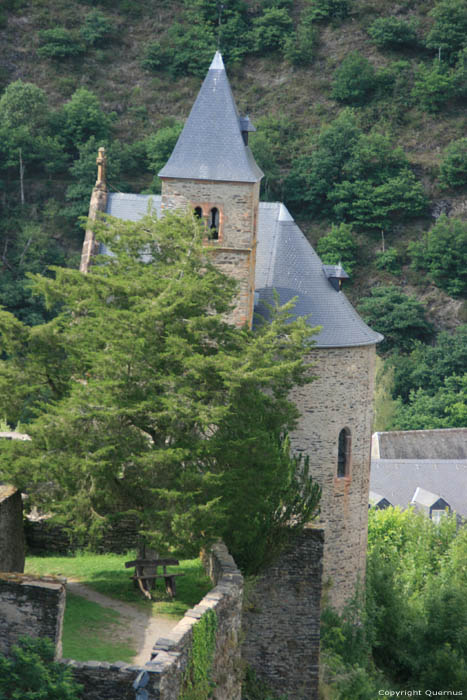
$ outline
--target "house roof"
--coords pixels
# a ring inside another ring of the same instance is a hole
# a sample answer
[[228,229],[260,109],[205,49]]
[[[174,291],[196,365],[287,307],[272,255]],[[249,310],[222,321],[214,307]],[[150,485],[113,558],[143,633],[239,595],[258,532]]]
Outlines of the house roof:
[[257,182],[263,175],[242,135],[242,130],[251,131],[255,128],[247,118],[240,118],[225,70],[221,54],[217,51],[213,60],[183,130],[167,163],[158,174],[161,177],[206,180],[245,182]]
[[467,517],[467,459],[458,460],[454,459],[439,460],[435,459],[379,459],[373,458],[371,462],[370,483],[371,490],[383,495],[395,506],[405,508],[409,506],[418,487],[437,495],[443,499],[461,516]]
[[435,460],[456,459],[467,459],[467,428],[446,429],[377,432],[372,435],[372,457],[384,459],[431,459]]
[[[382,339],[381,335],[371,330],[363,321],[342,292],[335,289],[327,278],[320,259],[297,225],[284,205],[280,203],[260,202],[259,207],[255,286],[258,301],[255,311],[263,316],[267,315],[266,304],[274,302],[274,290],[278,292],[281,304],[297,297],[294,316],[310,316],[308,323],[312,326],[322,326],[322,330],[314,338],[317,347],[325,348],[359,346],[374,344]],[[147,213],[149,205],[159,217],[161,210],[161,195],[142,195],[109,193],[106,212],[120,219],[136,221]],[[100,252],[106,252],[102,247]]]

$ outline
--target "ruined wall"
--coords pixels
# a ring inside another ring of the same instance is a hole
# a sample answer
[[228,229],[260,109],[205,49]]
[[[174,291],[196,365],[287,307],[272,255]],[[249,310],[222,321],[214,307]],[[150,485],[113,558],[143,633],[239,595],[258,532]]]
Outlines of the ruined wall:
[[45,577],[39,578],[23,574],[7,573],[0,573],[0,653],[8,654],[11,648],[21,636],[48,637],[56,647],[56,659],[61,657],[61,637],[64,611],[65,607],[65,579],[53,577]]
[[259,183],[243,183],[176,179],[163,178],[162,187],[162,209],[183,211],[188,209],[192,210],[199,205],[205,212],[215,206],[219,211],[219,240],[207,241],[212,251],[214,263],[226,274],[236,279],[239,287],[234,310],[229,318],[235,325],[251,324],[253,311],[256,238],[259,198]]
[[0,572],[24,572],[25,551],[25,547],[23,523],[23,514],[21,493],[14,487],[10,485],[0,485]]
[[260,576],[246,596],[242,627],[244,635],[243,654],[245,661],[254,668],[258,676],[262,678],[280,695],[284,694],[289,700],[318,700],[318,677],[319,663],[321,584],[323,541],[323,534],[321,530],[309,527],[293,544],[280,555],[279,559]]
[[224,545],[219,544],[214,546],[206,561],[208,572],[216,585],[195,608],[189,611],[167,637],[156,641],[151,660],[143,666],[133,666],[122,663],[111,664],[96,662],[79,663],[75,661],[66,661],[71,667],[76,680],[85,686],[83,696],[88,700],[108,700],[112,698],[123,700],[135,700],[135,683],[147,691],[147,700],[178,700],[184,674],[189,662],[193,627],[208,610],[214,610],[218,620],[215,655],[212,675],[215,685],[212,697],[216,700],[240,700],[241,694],[240,630],[242,605],[243,579]]
[[[310,361],[315,363],[312,371],[318,377],[311,385],[296,388],[291,395],[301,413],[298,427],[292,436],[292,447],[309,455],[312,475],[322,487],[320,526],[324,529],[325,537],[323,565],[323,588],[329,587],[329,602],[339,609],[354,595],[358,580],[364,580],[366,556],[371,432],[374,380],[375,346],[349,348],[315,349],[310,354]],[[348,477],[337,478],[338,437],[341,430],[346,427],[350,429],[352,439],[350,472]]]

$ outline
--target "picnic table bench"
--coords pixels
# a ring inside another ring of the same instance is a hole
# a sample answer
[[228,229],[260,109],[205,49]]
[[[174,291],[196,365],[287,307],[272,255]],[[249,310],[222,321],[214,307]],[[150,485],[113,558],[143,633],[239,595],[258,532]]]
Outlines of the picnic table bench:
[[[176,593],[176,577],[184,575],[184,572],[172,573],[174,572],[167,573],[167,566],[178,566],[180,562],[176,559],[139,559],[130,561],[125,563],[126,568],[135,567],[135,572],[131,578],[140,589],[144,596],[151,600],[150,589],[155,589],[157,578],[163,578],[165,582],[166,592],[173,598]],[[159,567],[162,567],[162,572],[157,571]]]

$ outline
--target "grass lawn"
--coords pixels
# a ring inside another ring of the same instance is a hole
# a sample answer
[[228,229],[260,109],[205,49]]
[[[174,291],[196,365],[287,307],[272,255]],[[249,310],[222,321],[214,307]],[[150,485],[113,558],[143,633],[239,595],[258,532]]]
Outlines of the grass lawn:
[[113,636],[111,632],[119,622],[120,615],[116,611],[101,606],[71,593],[67,593],[62,640],[64,658],[71,658],[81,662],[90,660],[112,662],[117,660],[130,663],[137,651],[128,644],[112,641]]
[[27,556],[25,572],[37,575],[58,575],[76,579],[98,592],[118,600],[134,604],[154,615],[161,614],[171,615],[177,618],[182,617],[187,610],[197,604],[213,585],[206,575],[199,559],[180,560],[180,567],[168,567],[168,571],[184,572],[184,576],[177,577],[177,595],[173,601],[166,593],[163,580],[158,580],[156,590],[150,592],[154,599],[150,601],[144,598],[139,590],[134,587],[130,577],[135,570],[125,569],[124,563],[137,557],[131,552],[123,555],[111,554],[97,554],[86,552],[79,552],[71,556]]

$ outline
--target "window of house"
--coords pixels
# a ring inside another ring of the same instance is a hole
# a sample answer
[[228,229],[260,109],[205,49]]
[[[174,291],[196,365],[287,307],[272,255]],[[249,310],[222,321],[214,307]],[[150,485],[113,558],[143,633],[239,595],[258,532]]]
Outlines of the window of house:
[[219,236],[219,213],[218,208],[214,207],[210,209],[209,220],[209,237],[213,240],[218,240]]
[[196,218],[201,219],[202,217],[202,208],[198,206],[194,208],[194,214]]
[[338,453],[337,476],[341,478],[349,476],[350,472],[351,444],[351,434],[349,428],[344,428],[339,432],[338,443]]

